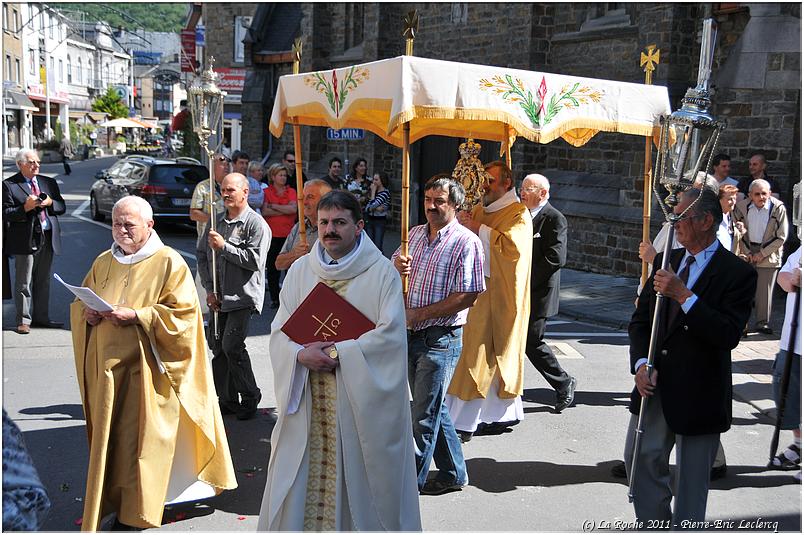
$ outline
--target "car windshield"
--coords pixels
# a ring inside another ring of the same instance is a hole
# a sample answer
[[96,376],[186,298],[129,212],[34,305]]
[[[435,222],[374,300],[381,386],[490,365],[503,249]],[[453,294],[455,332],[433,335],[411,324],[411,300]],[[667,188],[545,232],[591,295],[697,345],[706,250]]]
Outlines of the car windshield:
[[156,166],[151,169],[149,182],[153,183],[194,185],[203,180],[208,178],[208,173],[206,168],[202,166],[192,166],[169,165],[165,166]]

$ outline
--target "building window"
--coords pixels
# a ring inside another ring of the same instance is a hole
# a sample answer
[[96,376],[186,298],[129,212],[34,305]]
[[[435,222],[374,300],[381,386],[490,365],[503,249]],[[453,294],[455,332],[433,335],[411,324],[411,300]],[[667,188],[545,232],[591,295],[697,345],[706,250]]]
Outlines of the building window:
[[64,64],[63,60],[59,59],[59,64],[58,62],[59,67],[58,74],[58,81],[61,83],[65,82],[64,81]]
[[8,10],[11,8],[8,6],[4,6],[3,9],[3,27],[4,31],[9,29],[8,16]]
[[73,83],[72,74],[72,64],[70,55],[68,55],[67,58],[67,83],[71,84]]
[[33,49],[29,49],[29,74],[31,75],[35,75],[36,73],[36,51]]
[[245,46],[243,41],[251,24],[252,17],[246,16],[235,17],[234,26],[234,36],[233,59],[234,63],[244,63],[245,59]]
[[40,31],[44,32],[45,28],[45,24],[44,11],[42,10],[38,10],[39,28]]
[[52,79],[55,74],[55,59],[51,56],[50,61],[49,70],[47,80],[48,78],[48,81],[52,80]]
[[21,65],[20,58],[16,58],[18,59],[15,59],[15,68],[16,80],[17,84],[22,82]]
[[10,76],[12,71],[11,70],[11,57],[10,55],[6,55],[5,58],[6,66],[5,64],[6,72],[9,73],[9,77]]
[[50,39],[54,39],[54,23],[52,15],[51,15],[48,20],[48,31],[49,37]]
[[22,28],[22,24],[21,15],[19,11],[15,9],[12,10],[13,16],[13,20],[14,30],[15,34],[21,32]]
[[82,60],[79,56],[77,59],[77,66],[76,75],[77,83],[80,84],[82,83]]
[[363,35],[364,21],[364,3],[353,3],[351,4],[345,4],[346,10],[346,21],[345,42],[344,51],[352,48],[362,43],[364,39]]

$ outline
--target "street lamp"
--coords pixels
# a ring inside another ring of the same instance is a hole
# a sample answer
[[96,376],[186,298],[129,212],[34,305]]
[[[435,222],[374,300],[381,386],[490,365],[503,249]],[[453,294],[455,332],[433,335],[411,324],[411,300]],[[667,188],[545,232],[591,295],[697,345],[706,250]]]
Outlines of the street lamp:
[[[720,133],[725,125],[714,118],[710,113],[711,98],[709,88],[715,40],[717,30],[713,19],[705,19],[703,25],[702,40],[697,83],[696,87],[688,89],[682,101],[681,109],[660,118],[661,132],[655,168],[653,189],[659,200],[659,185],[663,186],[669,193],[664,201],[659,203],[666,220],[670,226],[663,253],[661,269],[667,270],[674,237],[674,226],[700,199],[706,186],[707,174]],[[657,294],[653,316],[647,366],[648,377],[652,374],[659,337],[660,326],[666,320],[664,312],[664,296]],[[638,423],[636,429],[628,493],[629,502],[633,502],[634,481],[643,430],[645,409],[649,398],[642,396]],[[698,197],[680,214],[675,214],[673,210],[678,204],[682,193],[692,188],[697,178],[702,175],[704,179]]]
[[[202,149],[206,152],[209,174],[209,219],[210,230],[214,231],[216,219],[214,198],[215,188],[215,183],[213,163],[213,156],[220,144],[221,136],[216,147],[210,148],[209,143],[210,137],[218,132],[223,120],[223,105],[225,93],[216,86],[217,74],[213,71],[214,57],[210,56],[207,69],[202,72],[200,76],[188,90],[188,103],[192,119],[193,129],[197,135]],[[213,293],[218,296],[216,261],[216,252],[212,249],[211,254]],[[213,310],[213,329],[215,338],[218,338],[218,312]]]

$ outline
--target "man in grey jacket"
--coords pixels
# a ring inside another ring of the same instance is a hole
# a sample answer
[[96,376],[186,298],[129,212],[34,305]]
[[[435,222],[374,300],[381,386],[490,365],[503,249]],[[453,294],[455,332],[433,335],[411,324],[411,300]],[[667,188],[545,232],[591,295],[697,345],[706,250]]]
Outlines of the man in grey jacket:
[[[264,275],[267,255],[271,239],[271,232],[264,219],[248,206],[247,199],[249,190],[247,178],[239,173],[232,173],[223,178],[220,189],[226,211],[218,215],[215,232],[207,227],[197,247],[198,270],[207,295],[207,303],[210,309],[218,312],[217,324],[211,322],[207,339],[213,354],[212,365],[214,381],[223,415],[235,413],[238,419],[246,420],[254,417],[261,395],[254,376],[245,343],[251,314],[262,310],[265,290]],[[217,294],[213,292],[212,254],[216,255]]]

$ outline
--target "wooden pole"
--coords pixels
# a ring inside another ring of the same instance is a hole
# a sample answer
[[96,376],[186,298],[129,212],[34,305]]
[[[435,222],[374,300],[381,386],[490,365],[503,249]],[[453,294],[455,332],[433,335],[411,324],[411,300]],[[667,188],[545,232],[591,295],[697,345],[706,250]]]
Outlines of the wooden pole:
[[[307,247],[306,228],[304,216],[303,198],[304,200],[303,187],[302,152],[300,126],[297,121],[297,117],[292,119],[293,124],[295,164],[296,174],[297,206],[298,216],[298,225],[300,242],[303,246]],[[293,75],[299,74],[302,45],[301,39],[297,38],[294,42],[292,51],[294,56],[293,67]]]
[[505,145],[505,154],[506,162],[509,168],[509,169],[513,170],[513,167],[511,159],[510,133],[510,126],[506,124],[504,129]]
[[[652,175],[651,171],[652,155],[652,136],[646,136],[645,145],[643,180],[643,218],[642,241],[646,242],[650,242],[650,227],[652,196]],[[652,85],[652,74],[656,67],[660,59],[660,51],[653,45],[649,45],[645,48],[647,53],[642,52],[640,58],[640,66],[642,66],[645,73],[645,85]],[[648,270],[648,262],[642,261],[641,284],[644,286],[649,275]]]
[[[409,206],[410,174],[410,122],[406,122],[403,127],[402,167],[401,188],[401,209],[400,254],[404,256],[408,256]],[[418,15],[414,9],[404,18],[405,28],[403,35],[406,40],[405,55],[412,56],[413,54],[415,35],[418,30]],[[403,293],[406,298],[408,290],[408,276],[402,276]]]

